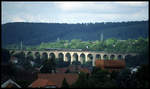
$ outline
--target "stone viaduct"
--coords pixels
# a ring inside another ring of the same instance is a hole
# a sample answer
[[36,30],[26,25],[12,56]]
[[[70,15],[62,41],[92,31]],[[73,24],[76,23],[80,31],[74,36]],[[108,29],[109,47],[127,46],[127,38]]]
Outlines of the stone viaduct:
[[48,59],[53,56],[56,58],[62,58],[64,62],[65,61],[70,61],[71,64],[74,61],[80,61],[82,65],[83,63],[84,62],[91,61],[93,66],[95,66],[95,60],[99,59],[100,60],[125,60],[126,56],[130,55],[131,56],[135,56],[138,54],[134,53],[129,53],[125,54],[119,53],[110,53],[104,52],[88,51],[73,51],[61,50],[57,51],[59,50],[41,51],[33,51],[17,50],[9,50],[9,51],[12,55],[12,51],[14,53],[23,52],[25,54],[25,58],[26,57],[31,54],[32,54],[34,58],[35,58],[37,54],[40,55],[41,58],[43,55],[46,55]]

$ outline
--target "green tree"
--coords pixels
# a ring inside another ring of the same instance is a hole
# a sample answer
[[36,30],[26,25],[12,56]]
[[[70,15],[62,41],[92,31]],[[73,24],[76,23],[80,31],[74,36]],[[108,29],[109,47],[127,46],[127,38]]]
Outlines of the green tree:
[[2,53],[1,57],[2,59],[2,63],[8,63],[10,59],[10,54],[8,50],[6,49],[2,49]]
[[40,71],[42,73],[52,73],[52,66],[50,60],[45,60],[43,64],[43,66]]
[[144,64],[146,65],[141,65],[138,69],[138,71],[136,73],[136,78],[138,82],[137,87],[140,88],[148,88],[149,86],[149,69],[148,64]]
[[62,87],[60,88],[69,88],[69,86],[65,78],[64,79],[62,83]]
[[117,40],[113,38],[110,38],[106,40],[106,45],[113,45]]
[[74,88],[87,88],[87,76],[84,72],[80,72],[79,75],[79,76],[77,80],[72,86]]

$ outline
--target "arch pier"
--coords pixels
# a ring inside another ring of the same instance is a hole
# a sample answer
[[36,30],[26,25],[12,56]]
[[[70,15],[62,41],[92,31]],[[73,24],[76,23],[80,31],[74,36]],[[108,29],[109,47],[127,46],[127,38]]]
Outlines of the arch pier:
[[23,52],[25,54],[25,58],[26,57],[30,55],[33,55],[33,58],[39,57],[44,59],[48,59],[53,57],[54,58],[58,58],[60,60],[65,61],[69,61],[71,63],[74,61],[78,61],[82,63],[80,64],[82,64],[88,61],[91,61],[93,66],[95,66],[95,60],[125,60],[126,56],[135,56],[138,54],[134,53],[123,54],[121,53],[111,53],[103,52],[87,51],[65,51],[67,50],[63,51],[57,51],[59,50],[53,51],[30,51],[14,50],[9,50],[9,51],[11,54],[12,55],[19,52]]

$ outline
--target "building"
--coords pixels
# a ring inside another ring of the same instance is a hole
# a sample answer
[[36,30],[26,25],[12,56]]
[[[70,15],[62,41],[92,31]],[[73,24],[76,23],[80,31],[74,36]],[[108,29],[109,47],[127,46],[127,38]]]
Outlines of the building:
[[1,88],[21,88],[21,86],[19,85],[11,79],[8,80],[2,84],[1,83]]
[[111,72],[114,71],[119,71],[124,68],[125,68],[126,65],[125,60],[97,60],[95,61],[96,67],[102,68],[100,69],[105,69]]
[[18,58],[14,56],[11,56],[10,58],[10,62],[14,64],[17,64],[18,62]]
[[135,66],[137,67],[132,67],[130,68],[131,74],[136,73],[140,67],[141,66]]
[[61,88],[62,84],[62,83],[64,79],[65,78],[68,84],[71,85],[76,82],[76,81],[78,78],[78,74],[73,73],[75,74],[71,73],[67,74],[63,73],[59,73],[53,74],[55,73],[49,74],[42,74],[44,73],[40,74],[39,72],[38,77],[38,79],[34,81],[31,85],[28,86],[31,88],[40,88],[38,87],[43,88],[50,87],[57,88]]
[[29,87],[36,88],[56,88],[56,84],[47,79],[39,79],[41,78],[38,79],[32,83]]
[[56,68],[56,73],[77,73],[82,72],[90,74],[92,72],[86,67],[82,67],[79,65],[71,65],[68,67],[60,68]]

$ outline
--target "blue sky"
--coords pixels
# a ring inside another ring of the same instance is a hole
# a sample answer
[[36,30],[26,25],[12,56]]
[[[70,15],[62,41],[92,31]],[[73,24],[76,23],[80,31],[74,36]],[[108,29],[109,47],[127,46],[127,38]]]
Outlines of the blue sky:
[[85,2],[81,1],[75,2],[69,2],[65,1],[61,2],[41,2],[22,2],[24,1],[18,2],[17,1],[13,2],[3,1],[2,4],[2,24],[10,22],[33,22],[52,23],[85,23],[94,22],[92,23],[99,22],[113,22],[132,21],[136,21],[149,20],[148,14],[149,12],[148,11],[149,3],[145,1],[127,2],[123,1],[117,2],[113,1],[109,2],[97,2],[99,1],[91,2]]

